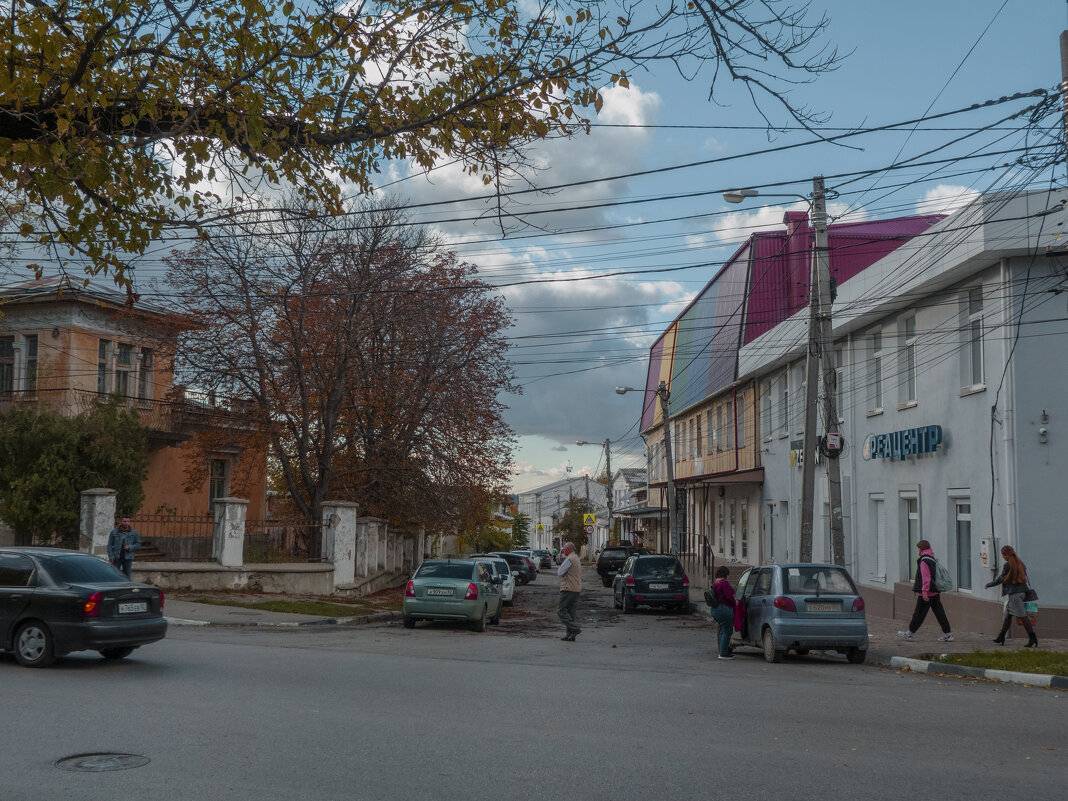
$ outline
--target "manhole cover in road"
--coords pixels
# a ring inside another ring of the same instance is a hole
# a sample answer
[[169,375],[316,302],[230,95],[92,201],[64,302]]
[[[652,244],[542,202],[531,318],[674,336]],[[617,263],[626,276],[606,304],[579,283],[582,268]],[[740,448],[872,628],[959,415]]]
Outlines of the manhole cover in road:
[[149,763],[150,759],[141,755],[121,753],[88,753],[73,755],[59,759],[54,763],[56,767],[66,770],[88,772],[99,772],[131,769],[143,766]]

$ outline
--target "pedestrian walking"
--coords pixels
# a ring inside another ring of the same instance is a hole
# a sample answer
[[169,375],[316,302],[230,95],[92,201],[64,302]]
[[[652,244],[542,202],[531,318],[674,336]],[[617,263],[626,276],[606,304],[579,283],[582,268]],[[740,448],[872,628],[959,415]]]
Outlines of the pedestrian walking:
[[565,641],[573,642],[581,631],[577,623],[575,615],[581,591],[581,564],[574,544],[570,542],[565,542],[562,549],[562,560],[557,572],[561,580],[557,614],[566,627],[566,633],[561,639]]
[[711,607],[711,615],[717,624],[718,632],[718,658],[722,660],[735,659],[730,643],[734,629],[735,609],[735,595],[729,581],[729,568],[724,564],[715,570],[715,579],[710,590],[717,605]]
[[138,532],[132,528],[128,517],[123,517],[118,526],[111,530],[108,537],[107,554],[110,563],[126,575],[127,579],[131,577],[132,565],[135,553],[141,546],[141,541]]
[[915,610],[907,630],[898,631],[899,636],[906,640],[911,640],[926,618],[928,611],[933,611],[943,633],[937,639],[941,642],[952,642],[954,638],[951,632],[951,627],[941,601],[940,593],[935,589],[934,580],[936,569],[936,558],[928,540],[919,540],[916,545],[918,551],[916,575],[913,590],[918,596]]
[[986,589],[1000,585],[1004,601],[1003,610],[1004,616],[1001,631],[992,642],[1004,646],[1006,635],[1010,628],[1013,616],[1019,620],[1028,634],[1029,640],[1025,647],[1038,647],[1038,640],[1025,609],[1025,601],[1027,593],[1030,588],[1025,565],[1011,546],[1006,545],[1000,549],[1004,562],[1001,572],[997,579],[986,584]]

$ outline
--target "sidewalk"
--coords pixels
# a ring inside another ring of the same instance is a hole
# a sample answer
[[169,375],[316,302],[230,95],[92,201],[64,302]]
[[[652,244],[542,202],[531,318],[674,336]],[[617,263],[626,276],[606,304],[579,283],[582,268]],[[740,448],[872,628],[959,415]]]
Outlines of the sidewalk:
[[170,626],[211,626],[288,628],[318,625],[353,625],[401,620],[400,612],[387,611],[348,617],[332,617],[267,611],[240,607],[201,603],[167,598],[165,602],[165,618]]

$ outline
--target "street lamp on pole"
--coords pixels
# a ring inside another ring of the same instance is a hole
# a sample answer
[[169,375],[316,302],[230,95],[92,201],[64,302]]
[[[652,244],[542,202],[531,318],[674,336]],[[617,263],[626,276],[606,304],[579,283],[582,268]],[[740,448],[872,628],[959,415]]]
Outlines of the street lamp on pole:
[[[674,478],[669,413],[669,406],[670,392],[665,381],[661,381],[655,391],[660,400],[664,430],[668,515],[670,538],[670,546],[672,554],[678,554],[680,545],[675,496]],[[615,392],[621,395],[631,391],[645,391],[629,387],[616,387]]]
[[[813,257],[810,271],[808,345],[806,356],[806,394],[803,461],[800,561],[811,562],[814,507],[816,437],[818,397],[816,375],[822,360],[822,378],[826,424],[825,453],[827,457],[829,522],[832,562],[844,566],[844,540],[839,451],[838,412],[835,407],[837,373],[831,351],[831,297],[826,204],[827,195],[823,177],[814,178],[811,199],[798,194],[766,195],[770,197],[797,197],[809,203],[815,235]],[[748,198],[760,196],[760,192],[754,188],[723,192],[725,202],[739,203]]]

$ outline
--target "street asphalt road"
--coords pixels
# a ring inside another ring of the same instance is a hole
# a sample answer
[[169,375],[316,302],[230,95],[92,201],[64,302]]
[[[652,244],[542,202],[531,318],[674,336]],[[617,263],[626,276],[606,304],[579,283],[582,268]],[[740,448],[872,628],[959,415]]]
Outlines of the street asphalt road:
[[[558,580],[544,573],[505,614],[503,624],[480,635],[454,624],[332,626],[293,629],[172,627],[165,641],[143,648],[123,663],[107,663],[91,654],[71,655],[47,670],[20,669],[10,656],[0,656],[0,700],[6,737],[0,752],[0,797],[3,801],[153,799],[171,801],[336,799],[340,801],[524,799],[560,801],[714,799],[933,799],[1063,798],[1067,772],[1066,693],[1013,685],[901,673],[881,667],[848,665],[839,657],[806,657],[771,666],[753,649],[730,661],[716,661],[712,628],[703,617],[641,611],[628,617],[613,609],[609,591],[587,581],[578,642],[564,643],[554,613]],[[124,770],[76,773],[54,766],[61,757],[102,752],[144,755],[148,764]]]

